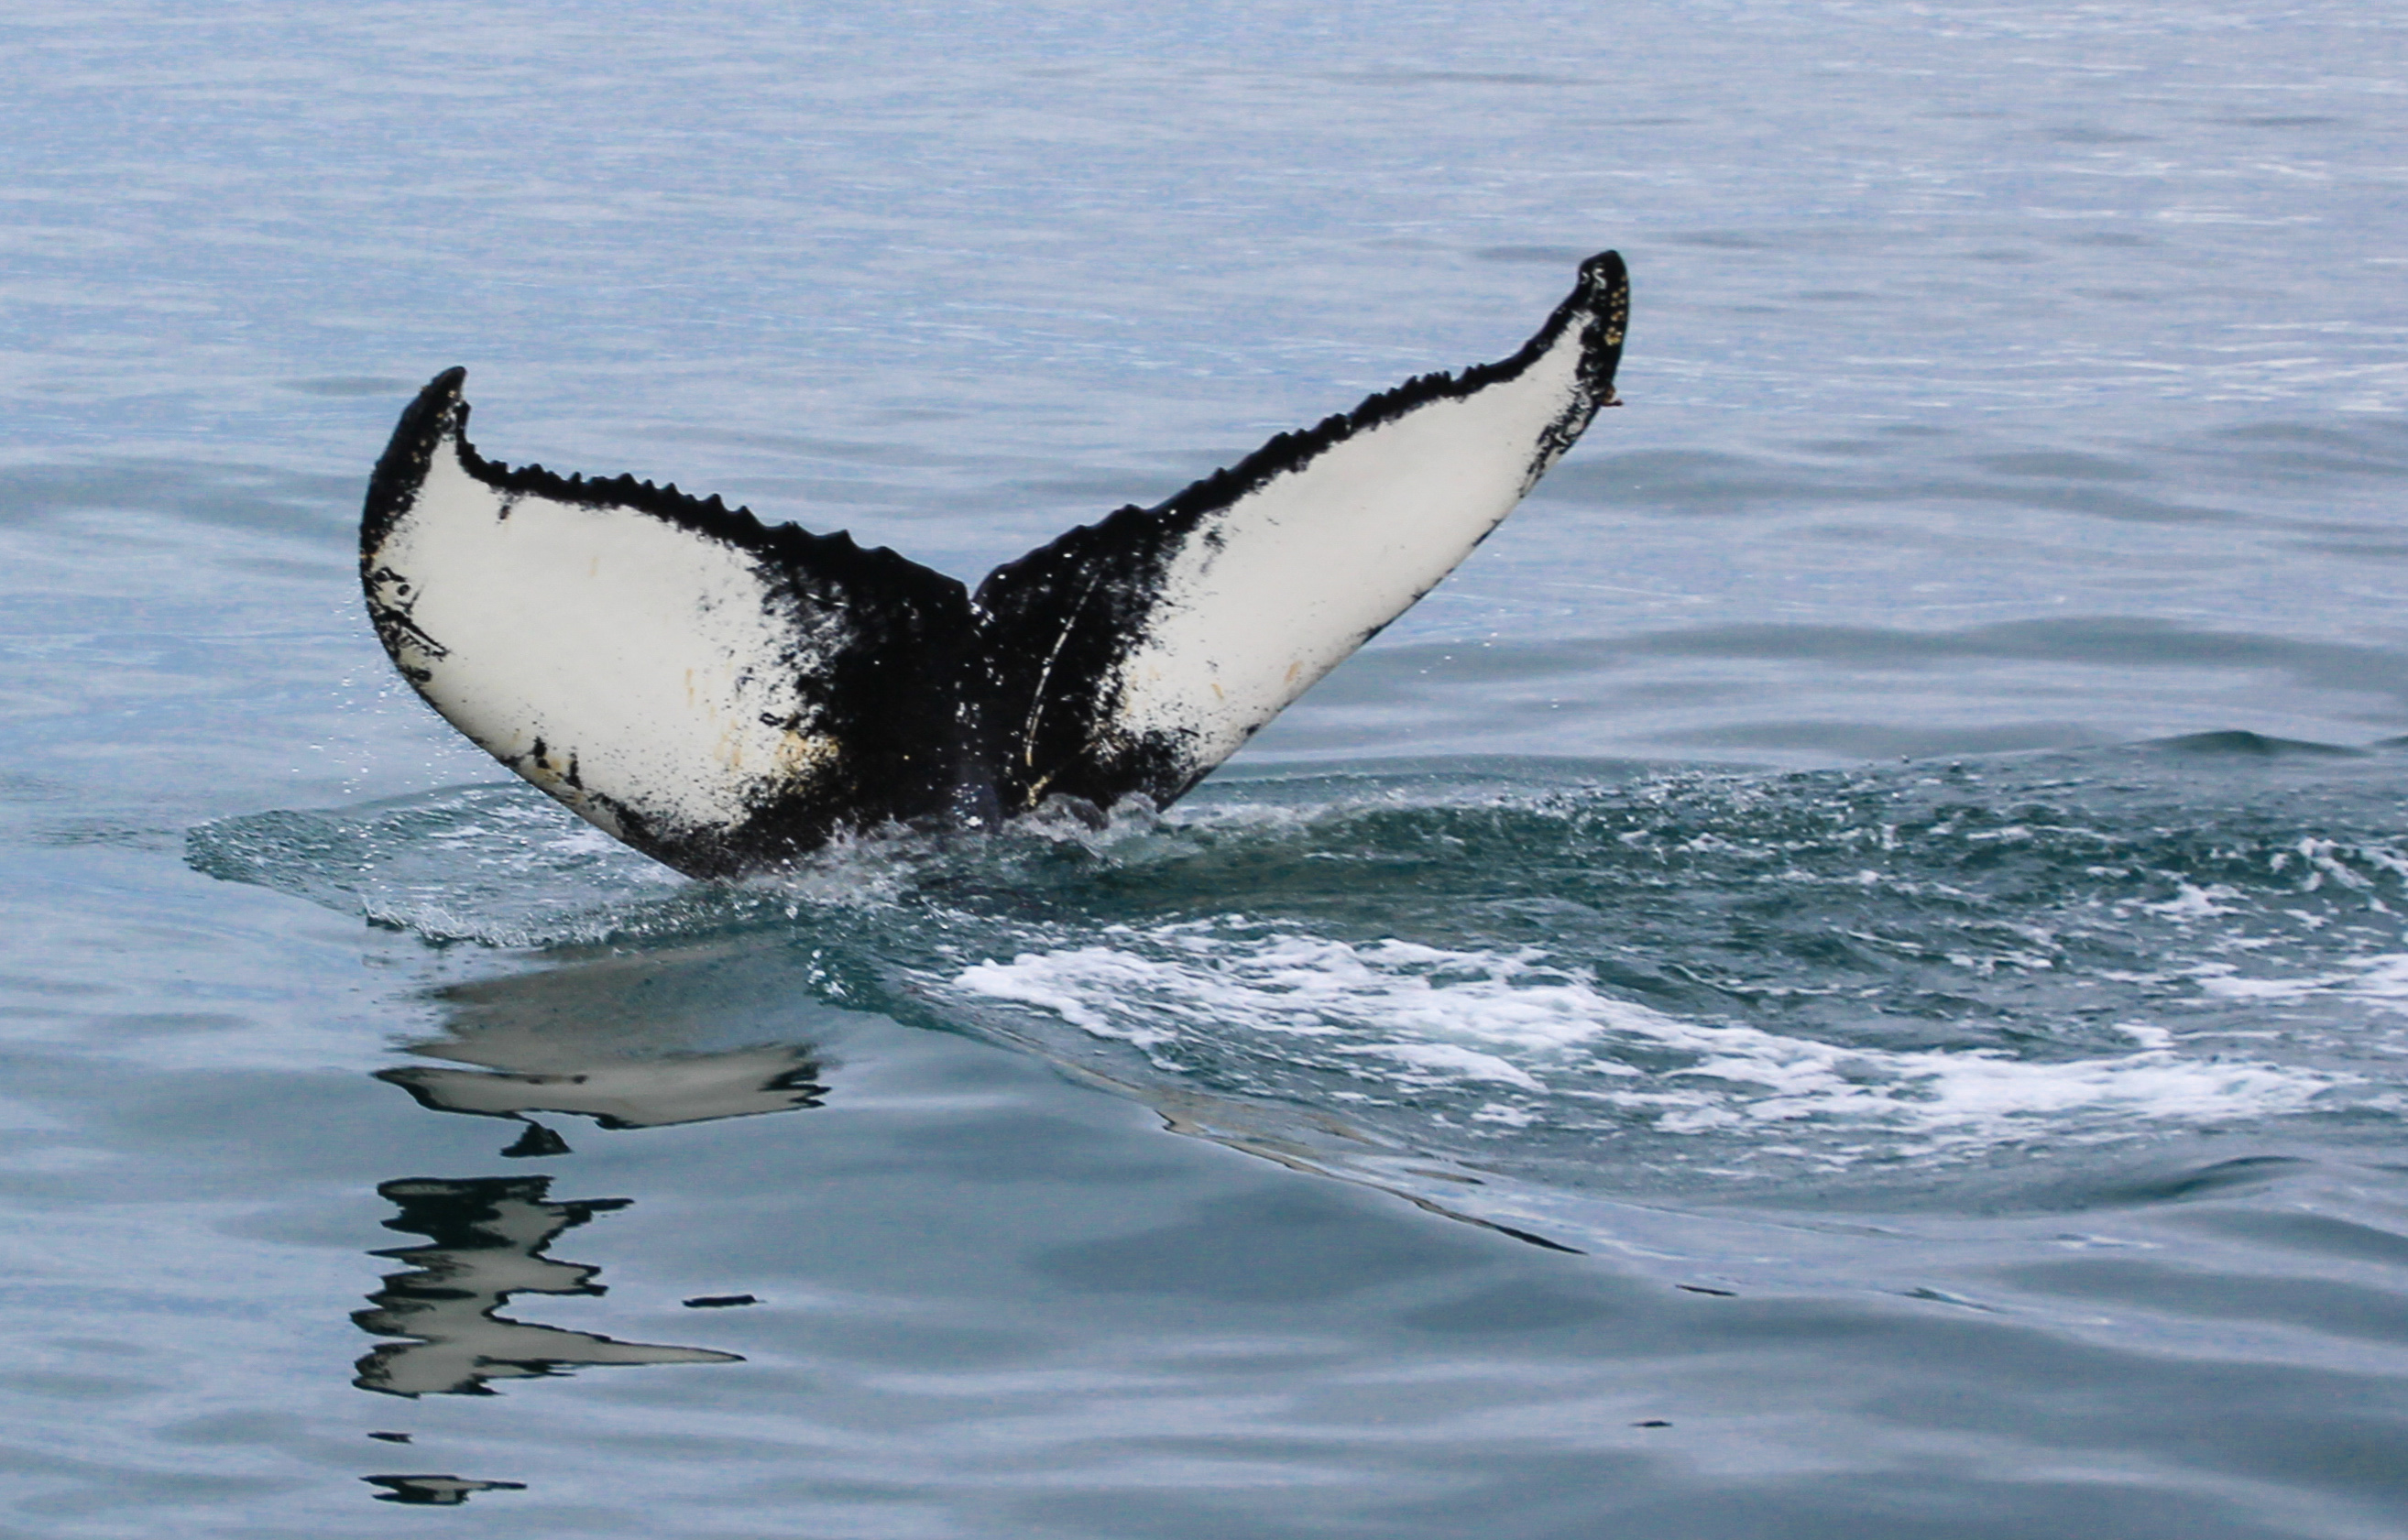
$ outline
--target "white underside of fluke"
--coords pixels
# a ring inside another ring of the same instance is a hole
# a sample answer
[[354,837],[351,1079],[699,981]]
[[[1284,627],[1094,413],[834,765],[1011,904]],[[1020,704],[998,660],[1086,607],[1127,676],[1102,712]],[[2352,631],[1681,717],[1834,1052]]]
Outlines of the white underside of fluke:
[[1201,520],[1172,559],[1138,645],[1120,665],[1116,731],[1134,736],[1158,732],[1182,735],[1202,765],[1215,764],[1440,580],[1512,510],[1547,467],[1539,446],[1577,400],[1582,348],[1574,328],[1517,377],[1468,395],[1426,401],[1387,422],[1347,437]]
[[480,746],[609,833],[624,834],[618,808],[678,828],[733,827],[771,786],[802,784],[833,767],[841,749],[811,718],[800,686],[836,648],[843,616],[812,612],[772,588],[749,552],[636,508],[501,492],[466,469],[455,426],[437,442],[424,482],[377,553],[371,598],[408,618],[394,658],[442,716]]

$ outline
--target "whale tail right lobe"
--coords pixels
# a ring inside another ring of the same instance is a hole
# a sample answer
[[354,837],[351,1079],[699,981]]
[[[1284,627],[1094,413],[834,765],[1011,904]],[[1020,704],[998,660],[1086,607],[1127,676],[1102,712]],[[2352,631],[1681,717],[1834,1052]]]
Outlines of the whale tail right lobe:
[[1503,362],[1419,378],[1301,432],[1287,434],[1149,510],[1128,506],[995,571],[974,595],[982,624],[982,758],[994,769],[1007,810],[1021,810],[1057,791],[1106,806],[1137,791],[1166,806],[1452,571],[1610,404],[1627,317],[1627,273],[1611,251],[1583,264],[1578,286],[1523,349]]

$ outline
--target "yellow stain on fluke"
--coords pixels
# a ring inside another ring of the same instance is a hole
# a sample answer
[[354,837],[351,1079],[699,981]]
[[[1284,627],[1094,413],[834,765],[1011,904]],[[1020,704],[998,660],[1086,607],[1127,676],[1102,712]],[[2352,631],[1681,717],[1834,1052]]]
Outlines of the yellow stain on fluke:
[[836,739],[822,735],[809,735],[790,728],[783,734],[775,751],[775,763],[780,774],[790,778],[798,778],[822,771],[839,757],[840,749]]

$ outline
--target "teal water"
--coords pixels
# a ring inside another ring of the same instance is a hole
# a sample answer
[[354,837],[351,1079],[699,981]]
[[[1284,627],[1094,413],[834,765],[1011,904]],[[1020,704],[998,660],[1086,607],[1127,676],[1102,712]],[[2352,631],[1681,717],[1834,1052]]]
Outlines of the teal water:
[[[2358,8],[1776,5],[1582,11],[1535,3],[1485,8],[996,7],[849,14],[738,7],[21,7],[0,25],[8,230],[0,248],[0,911],[3,1534],[867,1536],[2390,1536],[2408,1500],[2408,985],[2402,388],[2398,23]],[[399,689],[359,613],[350,541],[364,476],[402,401],[436,368],[466,363],[487,452],[607,475],[624,468],[882,543],[964,576],[1414,372],[1507,351],[1602,246],[1631,258],[1637,307],[1617,410],[1452,580],[1177,808],[955,843],[879,835],[773,882],[685,884],[505,779]]]

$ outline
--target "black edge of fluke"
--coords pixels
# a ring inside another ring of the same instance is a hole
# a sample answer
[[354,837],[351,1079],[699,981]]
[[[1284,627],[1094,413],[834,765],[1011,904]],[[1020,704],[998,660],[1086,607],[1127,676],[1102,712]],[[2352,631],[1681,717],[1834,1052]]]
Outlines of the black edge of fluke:
[[[606,480],[486,461],[468,441],[464,366],[438,373],[405,408],[367,485],[361,531],[361,575],[380,636],[400,664],[404,644],[442,658],[440,642],[419,632],[408,606],[379,600],[380,553],[414,508],[441,452],[501,499],[500,517],[526,495],[590,508],[624,508],[747,552],[770,586],[774,603],[844,613],[849,641],[809,680],[849,768],[824,787],[765,792],[735,827],[656,828],[638,810],[574,781],[584,801],[613,811],[625,842],[692,877],[730,877],[786,863],[840,834],[898,820],[1020,812],[1056,793],[1106,806],[1140,794],[1164,806],[1192,788],[1226,754],[1190,725],[1148,728],[1140,738],[1119,730],[1113,669],[1142,639],[1168,564],[1214,515],[1342,443],[1436,401],[1465,398],[1520,377],[1578,328],[1576,379],[1555,420],[1538,428],[1522,483],[1526,492],[1613,397],[1628,310],[1628,272],[1616,251],[1583,261],[1574,288],[1516,352],[1494,362],[1417,376],[1307,428],[1287,433],[1149,508],[1131,505],[995,569],[972,594],[964,585],[882,547],[864,549],[846,532],[821,535],[624,474]],[[423,693],[432,676],[404,663],[404,673]],[[794,666],[791,654],[750,665]]]
[[404,410],[370,479],[365,502],[361,535],[364,556],[380,547],[414,499],[430,468],[435,449],[456,420],[465,434],[466,406],[460,397],[467,370],[456,365],[437,374]]
[[1064,543],[1099,535],[1133,541],[1148,515],[1161,520],[1224,508],[1280,475],[1301,468],[1337,444],[1398,418],[1415,406],[1447,396],[1461,398],[1518,377],[1578,321],[1585,328],[1580,375],[1593,408],[1621,405],[1612,389],[1627,332],[1629,303],[1627,267],[1618,251],[1607,250],[1582,262],[1575,288],[1521,349],[1503,360],[1414,377],[1401,385],[1370,395],[1349,411],[1331,414],[1311,428],[1281,433],[1233,465],[1220,468],[1153,506],[1127,505],[1094,523],[1076,526],[1055,541],[996,568],[981,584],[972,601],[982,606],[990,590]]
[[817,535],[791,522],[767,524],[746,506],[729,509],[720,496],[699,497],[624,473],[609,478],[557,475],[538,463],[514,466],[481,456],[466,435],[472,407],[462,398],[466,368],[453,365],[434,378],[405,410],[370,479],[361,529],[364,552],[379,546],[418,493],[447,431],[457,430],[460,462],[471,475],[498,492],[542,497],[585,506],[621,506],[650,514],[682,529],[720,539],[748,550],[821,566],[833,562],[869,575],[925,575],[968,592],[957,580],[936,574],[886,547],[861,547],[847,530]]
[[1461,399],[1520,376],[1577,321],[1584,326],[1581,378],[1596,406],[1619,404],[1612,392],[1628,319],[1627,268],[1619,253],[1609,250],[1582,263],[1574,290],[1519,350],[1503,360],[1414,377],[1399,386],[1369,396],[1350,411],[1329,415],[1312,428],[1280,434],[1233,466],[1220,469],[1146,511],[1168,517],[1225,507],[1282,474],[1302,467],[1335,445],[1396,420],[1418,406],[1446,397]]

